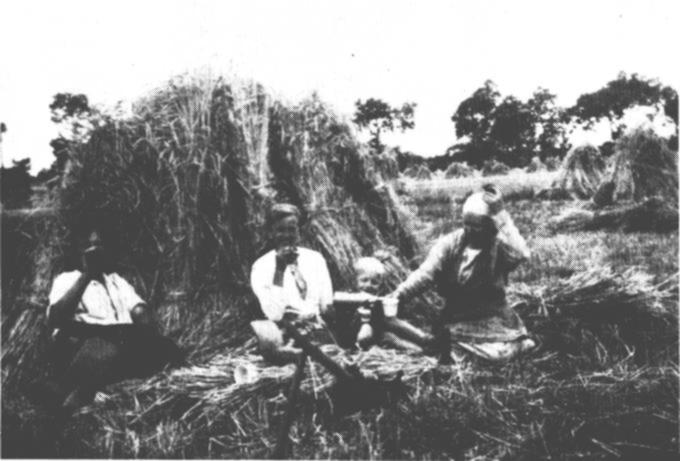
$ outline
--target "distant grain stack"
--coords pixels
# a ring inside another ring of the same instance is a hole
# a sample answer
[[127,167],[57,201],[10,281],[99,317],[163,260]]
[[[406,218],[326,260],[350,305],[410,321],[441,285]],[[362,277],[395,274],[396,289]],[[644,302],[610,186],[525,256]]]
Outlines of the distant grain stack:
[[505,164],[494,159],[484,162],[481,171],[483,176],[487,176],[504,175],[510,171],[510,167]]
[[534,172],[547,171],[548,169],[547,165],[542,162],[538,156],[534,156],[531,161],[529,165],[526,167],[526,171],[529,172]]
[[619,138],[615,147],[615,155],[611,171],[606,180],[602,184],[599,191],[602,196],[599,201],[604,204],[617,203],[628,201],[640,202],[653,197],[661,199],[671,207],[678,209],[678,186],[677,153],[672,151],[665,140],[650,129],[643,129],[639,128]]
[[626,231],[648,231],[663,232],[672,231],[678,228],[678,195],[677,152],[670,151],[665,140],[650,130],[637,129],[621,137],[616,144],[615,156],[606,176],[600,183],[592,198],[591,209],[566,210],[548,223],[548,227],[554,230],[571,231],[605,229],[620,229]]
[[415,179],[422,180],[427,180],[432,179],[432,173],[426,166],[422,165],[416,166],[415,165],[406,169],[403,173],[404,176]]
[[452,162],[447,168],[444,173],[445,178],[449,179],[456,178],[465,177],[469,177],[474,176],[475,170],[470,166],[466,163],[460,162]]
[[594,195],[604,176],[606,165],[605,159],[601,156],[597,148],[591,145],[587,144],[572,149],[567,155],[564,160],[558,177],[552,187],[567,191],[573,198],[582,199],[588,199]]

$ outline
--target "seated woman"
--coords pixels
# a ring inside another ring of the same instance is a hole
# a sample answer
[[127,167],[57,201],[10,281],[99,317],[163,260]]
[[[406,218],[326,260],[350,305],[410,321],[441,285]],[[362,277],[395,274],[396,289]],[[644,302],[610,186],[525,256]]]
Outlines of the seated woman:
[[[423,352],[423,346],[429,345],[432,340],[431,336],[396,316],[396,312],[390,312],[390,306],[384,306],[380,296],[385,295],[385,285],[386,269],[383,263],[375,257],[361,257],[354,263],[358,293],[335,293],[335,299],[334,310],[338,325],[336,334],[340,343],[346,347],[356,344],[360,347],[365,349],[373,345],[417,352]],[[358,309],[352,308],[360,304]],[[370,305],[376,306],[371,310]],[[389,315],[384,315],[387,310]]]
[[183,359],[181,350],[169,339],[161,336],[153,322],[147,305],[125,279],[113,271],[112,253],[108,249],[102,230],[92,225],[88,230],[87,239],[81,244],[82,254],[82,270],[61,273],[54,280],[49,297],[47,316],[48,326],[53,329],[53,349],[57,375],[43,390],[42,399],[48,398],[50,406],[68,413],[92,401],[97,390],[106,385],[126,378],[148,376],[168,365],[180,363]]
[[505,360],[534,347],[534,342],[528,337],[526,328],[517,314],[507,303],[505,290],[509,272],[529,258],[530,253],[525,241],[519,233],[507,211],[503,210],[500,193],[492,186],[485,186],[483,190],[468,197],[463,206],[463,228],[442,237],[430,251],[425,261],[391,295],[403,302],[433,286],[446,302],[436,334],[444,358],[451,354],[456,358],[462,357],[456,352],[467,352],[491,361]]
[[251,321],[251,326],[257,336],[261,353],[265,359],[279,363],[294,362],[302,352],[285,333],[277,323],[284,319],[292,321],[305,330],[322,334],[324,330],[321,315],[327,311],[332,304],[333,293],[331,280],[325,260],[321,254],[310,249],[299,246],[299,210],[292,204],[278,204],[273,206],[268,217],[268,227],[274,248],[254,262],[251,272],[251,287],[259,302],[262,311],[267,320]]

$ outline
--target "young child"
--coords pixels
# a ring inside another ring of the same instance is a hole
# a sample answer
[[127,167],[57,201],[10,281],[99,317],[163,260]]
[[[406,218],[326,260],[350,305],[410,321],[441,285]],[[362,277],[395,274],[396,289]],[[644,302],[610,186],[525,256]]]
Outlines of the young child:
[[[382,309],[369,309],[362,307],[357,310],[359,323],[356,341],[361,348],[367,348],[374,344],[382,346],[417,352],[423,352],[423,346],[427,346],[432,340],[431,336],[402,319],[397,318],[395,306],[389,306],[389,299],[382,298]],[[357,260],[354,266],[356,273],[356,283],[359,293],[368,297],[373,296],[377,299],[386,293],[385,279],[387,274],[384,264],[378,259],[374,257],[362,257]]]

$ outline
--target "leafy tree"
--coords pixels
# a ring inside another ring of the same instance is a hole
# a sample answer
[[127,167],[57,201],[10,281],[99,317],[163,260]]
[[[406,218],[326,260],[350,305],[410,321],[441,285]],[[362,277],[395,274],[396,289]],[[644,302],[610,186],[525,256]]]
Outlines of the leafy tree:
[[57,93],[49,106],[51,113],[51,120],[60,126],[61,130],[58,136],[50,141],[55,160],[49,170],[45,172],[41,171],[39,177],[43,179],[50,178],[62,174],[67,163],[69,150],[73,144],[84,142],[96,124],[97,120],[101,115],[97,110],[90,106],[87,96],[83,94]]
[[578,122],[590,127],[596,123],[606,119],[611,123],[612,138],[616,139],[622,134],[626,127],[620,121],[627,109],[636,106],[656,106],[678,124],[678,99],[677,92],[669,86],[664,86],[657,81],[646,79],[634,73],[631,75],[621,72],[616,79],[609,82],[602,88],[594,92],[581,95],[577,100],[576,104],[568,110],[568,114]]
[[31,190],[30,158],[24,158],[23,160],[13,161],[13,166],[9,168],[2,167],[0,170],[1,193],[0,198],[3,205],[8,208],[19,208],[28,206],[30,204]]
[[447,155],[479,167],[486,161],[495,159],[512,166],[522,166],[527,164],[534,155],[538,154],[543,158],[550,156],[563,156],[567,149],[564,110],[555,105],[555,95],[542,88],[537,89],[528,101],[524,102],[513,96],[507,96],[501,100],[501,96],[493,82],[488,80],[468,98],[461,102],[451,119],[455,123],[456,135],[464,140],[447,150]]
[[520,166],[527,163],[532,158],[536,128],[536,123],[534,115],[529,106],[513,96],[507,96],[496,108],[493,114],[493,122],[490,132],[491,141],[497,146],[500,154],[500,160],[509,165]]
[[413,120],[416,103],[405,103],[400,107],[392,107],[387,103],[379,99],[370,98],[363,102],[359,100],[355,102],[356,109],[353,122],[361,128],[368,128],[371,135],[370,146],[377,152],[382,152],[385,146],[382,144],[380,136],[385,131],[393,131],[399,128],[402,132],[408,129],[412,129],[415,125]]
[[455,113],[451,118],[455,124],[457,137],[461,138],[466,137],[470,138],[472,144],[480,144],[486,142],[489,138],[493,118],[492,116],[497,106],[497,101],[501,97],[493,81],[487,80],[482,87],[476,90],[472,96],[461,102]]
[[534,150],[537,155],[544,161],[550,157],[555,157],[559,158],[563,157],[570,147],[567,137],[567,133],[566,126],[568,122],[568,117],[565,109],[557,105],[555,100],[556,96],[547,89],[539,87],[527,102],[527,104],[533,115],[534,121],[537,125]]

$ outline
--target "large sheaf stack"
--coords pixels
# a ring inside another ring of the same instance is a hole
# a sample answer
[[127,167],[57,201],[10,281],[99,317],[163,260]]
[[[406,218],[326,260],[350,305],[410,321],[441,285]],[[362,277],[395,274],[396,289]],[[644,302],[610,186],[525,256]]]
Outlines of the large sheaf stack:
[[621,229],[625,231],[649,231],[666,232],[678,229],[678,185],[677,152],[670,149],[666,140],[649,129],[638,128],[619,138],[615,146],[615,153],[607,168],[596,149],[587,146],[579,156],[576,149],[567,156],[555,187],[559,190],[564,190],[581,199],[590,199],[586,206],[566,210],[547,224],[553,230],[565,230],[569,231],[607,229]]
[[350,283],[352,258],[388,245],[398,246],[407,257],[415,252],[407,231],[402,228],[390,187],[368,168],[363,147],[355,140],[350,128],[315,96],[292,107],[276,102],[260,86],[204,77],[177,79],[136,104],[133,116],[123,120],[112,120],[94,131],[88,143],[74,151],[60,204],[68,222],[77,223],[83,215],[104,210],[119,219],[114,224],[125,245],[120,245],[120,254],[129,266],[137,268],[150,295],[168,286],[191,292],[202,287],[222,288],[247,283],[250,264],[266,246],[263,227],[266,207],[276,200],[290,201],[302,208],[305,224],[303,228],[306,243],[324,252],[338,284]]
[[[26,280],[13,281],[32,295],[30,314],[3,306],[3,371],[5,383],[22,381],[34,372],[26,344],[37,343],[44,330],[44,315],[50,283],[54,275],[77,264],[76,237],[84,222],[99,221],[116,237],[114,244],[121,271],[153,306],[158,306],[161,323],[182,331],[188,330],[181,314],[167,309],[169,292],[195,300],[199,294],[228,293],[246,300],[251,262],[267,247],[264,225],[266,209],[274,200],[286,200],[303,209],[303,243],[324,253],[337,289],[350,289],[354,276],[352,264],[356,258],[389,247],[397,247],[399,255],[392,267],[400,277],[406,273],[405,259],[415,256],[414,241],[403,224],[393,188],[367,156],[367,150],[356,141],[351,129],[315,96],[291,107],[276,101],[259,85],[204,76],[177,78],[135,103],[130,116],[122,118],[100,117],[88,141],[73,147],[61,185],[54,191],[50,221],[34,234],[26,264],[38,269],[26,271]],[[245,309],[251,302],[213,305],[211,316]],[[212,336],[206,331],[198,344],[180,339],[186,346],[203,348]],[[18,297],[13,306],[27,306],[16,289]],[[165,314],[177,317],[177,322],[163,318]]]
[[575,198],[582,199],[586,199],[592,196],[597,189],[604,176],[606,165],[605,159],[601,155],[596,147],[586,144],[572,149],[566,156],[563,162],[558,178],[556,179],[554,187],[565,190]]

